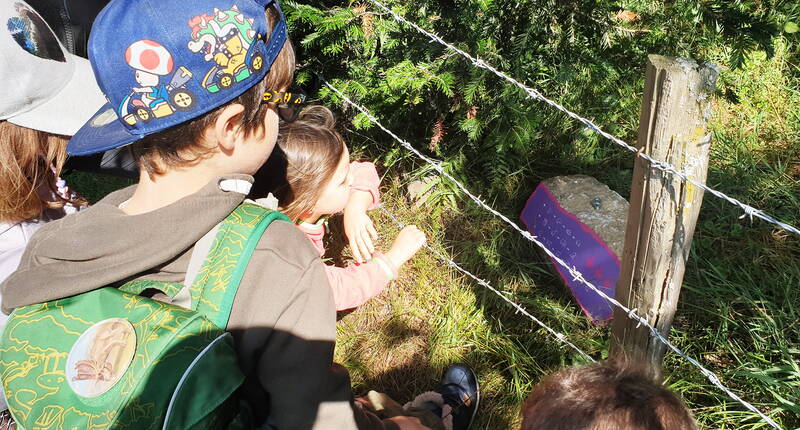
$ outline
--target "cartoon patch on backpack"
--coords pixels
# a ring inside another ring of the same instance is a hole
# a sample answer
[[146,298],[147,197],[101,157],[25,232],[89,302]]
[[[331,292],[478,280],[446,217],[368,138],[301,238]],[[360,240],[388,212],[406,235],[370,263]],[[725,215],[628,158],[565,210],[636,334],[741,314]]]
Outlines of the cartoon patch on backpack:
[[202,87],[212,93],[225,90],[259,72],[264,66],[264,58],[262,54],[257,48],[256,42],[260,37],[253,28],[254,20],[247,17],[239,11],[237,6],[233,5],[229,10],[220,10],[215,8],[212,15],[204,14],[196,16],[190,19],[188,24],[192,31],[192,40],[187,44],[190,51],[203,54],[205,60],[214,64],[208,71],[202,81]]
[[[140,40],[130,44],[125,53],[125,60],[128,65],[135,70],[134,79],[138,85],[131,88],[130,94],[125,97],[118,108],[118,116],[128,124],[146,123],[155,118],[161,118],[171,115],[177,111],[183,111],[190,110],[195,103],[195,96],[187,87],[187,83],[192,79],[192,74],[186,67],[180,66],[173,73],[174,65],[173,57],[166,48],[157,42],[150,40]],[[167,83],[163,82],[163,78],[171,73],[171,80]]]
[[65,372],[70,386],[74,392],[80,396],[90,398],[99,396],[109,390],[117,383],[128,368],[134,356],[136,345],[136,336],[135,329],[129,321],[119,318],[110,318],[94,324],[81,335],[72,347],[67,359]]

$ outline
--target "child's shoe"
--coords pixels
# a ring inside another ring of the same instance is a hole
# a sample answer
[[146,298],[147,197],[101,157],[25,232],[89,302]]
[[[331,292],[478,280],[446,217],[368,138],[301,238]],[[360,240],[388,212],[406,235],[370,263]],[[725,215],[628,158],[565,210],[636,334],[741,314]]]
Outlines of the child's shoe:
[[452,430],[468,430],[475,418],[480,398],[479,386],[477,378],[473,371],[468,367],[464,365],[452,365],[445,371],[441,381],[441,385],[436,391],[441,394],[446,404],[450,406],[451,410],[450,414],[452,418]]

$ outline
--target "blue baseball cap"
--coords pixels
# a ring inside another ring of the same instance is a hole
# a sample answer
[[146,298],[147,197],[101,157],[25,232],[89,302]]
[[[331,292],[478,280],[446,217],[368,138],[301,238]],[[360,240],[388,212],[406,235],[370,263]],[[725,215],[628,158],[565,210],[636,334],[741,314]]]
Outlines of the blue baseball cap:
[[[97,82],[108,101],[69,141],[67,148],[69,155],[87,155],[119,147],[204,114],[230,101],[261,81],[265,77],[287,40],[285,19],[276,0],[164,0],[156,2],[145,0],[113,0],[97,15],[89,40],[89,57]],[[274,6],[280,17],[269,36],[265,10]]]

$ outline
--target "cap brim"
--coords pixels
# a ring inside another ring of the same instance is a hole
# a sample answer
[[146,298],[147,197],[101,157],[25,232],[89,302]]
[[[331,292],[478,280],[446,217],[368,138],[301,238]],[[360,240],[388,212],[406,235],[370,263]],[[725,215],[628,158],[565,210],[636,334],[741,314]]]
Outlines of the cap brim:
[[95,113],[86,124],[78,130],[70,140],[67,146],[67,151],[69,155],[88,155],[123,146],[140,139],[145,136],[132,134],[126,126],[119,120],[115,110],[108,102]]
[[7,119],[11,123],[25,127],[51,133],[70,136],[76,133],[106,101],[104,96],[97,84],[89,60],[66,53],[70,56],[74,66],[71,78],[61,90],[47,101],[35,108]]

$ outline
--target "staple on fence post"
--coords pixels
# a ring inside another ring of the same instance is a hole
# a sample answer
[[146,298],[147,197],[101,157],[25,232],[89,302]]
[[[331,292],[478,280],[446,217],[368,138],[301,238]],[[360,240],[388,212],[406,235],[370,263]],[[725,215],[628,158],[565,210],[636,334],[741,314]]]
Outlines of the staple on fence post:
[[[616,299],[629,308],[634,309],[664,336],[668,337],[677,305],[687,259],[704,191],[675,176],[654,168],[638,156],[635,162],[621,271],[616,291]],[[673,165],[679,170],[705,184],[710,143],[707,124],[711,111],[711,95],[715,89],[718,67],[709,63],[698,65],[694,60],[650,55],[647,67],[645,88],[641,110],[638,143],[640,152]],[[612,325],[612,356],[626,358],[646,365],[655,375],[659,375],[666,346],[651,336],[649,330],[617,307]]]

